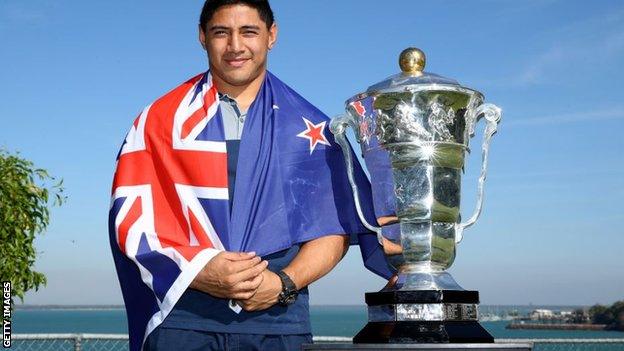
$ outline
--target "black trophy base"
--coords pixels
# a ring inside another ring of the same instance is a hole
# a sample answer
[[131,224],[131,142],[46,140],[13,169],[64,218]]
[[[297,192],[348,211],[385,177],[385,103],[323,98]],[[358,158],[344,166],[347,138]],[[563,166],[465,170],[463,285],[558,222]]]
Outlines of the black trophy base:
[[[476,307],[479,302],[478,291],[432,290],[424,291],[384,291],[373,293],[366,293],[366,300],[369,310],[369,322],[353,339],[353,344],[405,344],[428,343],[480,343],[493,343],[494,339],[488,331],[480,325],[476,319]],[[380,320],[370,319],[371,306],[394,306],[398,304],[443,304],[447,306],[457,306],[454,310],[447,311],[447,316],[452,315],[451,320],[439,321],[430,321],[396,320]],[[470,313],[463,311],[461,306],[474,306]]]
[[425,322],[403,321],[395,321],[391,322],[369,322],[353,339],[353,343],[376,344],[394,344],[417,343],[493,343],[495,339],[477,322]]

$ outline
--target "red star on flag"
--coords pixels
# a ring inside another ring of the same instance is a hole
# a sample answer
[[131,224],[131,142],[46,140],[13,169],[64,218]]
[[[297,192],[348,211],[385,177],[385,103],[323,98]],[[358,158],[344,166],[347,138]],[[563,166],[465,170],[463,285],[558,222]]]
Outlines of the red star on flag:
[[318,124],[313,123],[304,117],[302,117],[306,125],[306,129],[297,135],[299,137],[304,138],[309,140],[310,150],[311,155],[317,144],[321,144],[329,146],[331,145],[327,140],[324,134],[324,129],[326,125],[326,120]]

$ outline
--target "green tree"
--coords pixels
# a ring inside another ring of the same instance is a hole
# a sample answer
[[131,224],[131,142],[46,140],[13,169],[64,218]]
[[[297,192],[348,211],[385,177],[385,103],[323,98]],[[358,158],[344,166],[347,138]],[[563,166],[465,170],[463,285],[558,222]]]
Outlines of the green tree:
[[598,304],[591,307],[590,306],[589,313],[592,319],[592,323],[597,324],[609,324],[612,318],[613,317],[609,315],[608,311],[608,307],[601,305]]
[[20,157],[19,154],[11,154],[4,150],[0,149],[0,281],[10,281],[12,285],[12,294],[11,299],[16,296],[22,300],[26,291],[33,289],[38,290],[39,286],[47,284],[44,274],[32,270],[36,257],[36,251],[34,245],[35,236],[43,232],[49,224],[49,205],[61,205],[66,199],[63,193],[62,179],[58,181],[43,169],[35,168],[33,163]]
[[607,329],[616,330],[620,330],[624,331],[624,301],[618,301],[610,306],[595,305],[590,308],[589,312],[592,318],[592,322],[596,324],[603,324],[607,325]]
[[624,331],[624,301],[618,301],[609,307],[610,316],[613,316],[612,322],[609,326],[609,329],[616,330]]

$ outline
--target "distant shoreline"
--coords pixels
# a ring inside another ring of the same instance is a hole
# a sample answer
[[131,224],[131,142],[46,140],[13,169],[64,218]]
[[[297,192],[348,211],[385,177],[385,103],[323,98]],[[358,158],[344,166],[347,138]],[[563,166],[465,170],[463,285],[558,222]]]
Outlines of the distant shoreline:
[[607,325],[603,324],[584,324],[562,323],[511,323],[505,327],[508,329],[515,329],[538,330],[587,330],[594,331],[601,330],[599,331],[606,330]]

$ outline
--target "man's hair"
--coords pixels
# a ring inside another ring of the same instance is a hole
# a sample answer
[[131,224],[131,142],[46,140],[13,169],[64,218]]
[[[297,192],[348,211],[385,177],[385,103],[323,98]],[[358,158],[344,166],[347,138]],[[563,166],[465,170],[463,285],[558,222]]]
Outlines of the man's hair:
[[211,20],[214,14],[220,7],[239,4],[248,6],[257,10],[261,19],[265,22],[268,29],[274,24],[274,15],[269,3],[268,0],[205,0],[200,17],[200,26],[205,32],[207,23]]

